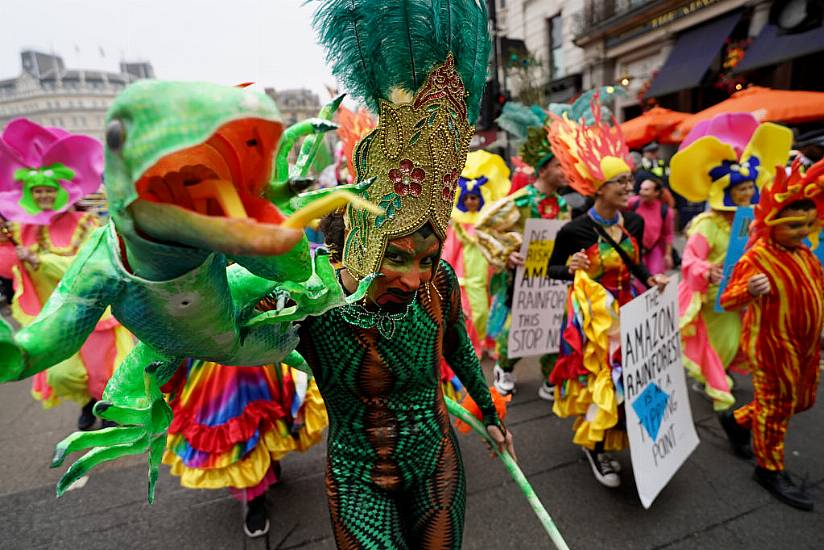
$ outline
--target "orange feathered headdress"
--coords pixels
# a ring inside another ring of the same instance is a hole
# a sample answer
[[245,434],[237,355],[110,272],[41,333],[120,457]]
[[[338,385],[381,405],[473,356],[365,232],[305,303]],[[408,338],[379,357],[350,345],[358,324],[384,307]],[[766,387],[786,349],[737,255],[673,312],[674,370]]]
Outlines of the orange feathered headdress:
[[355,146],[359,141],[376,127],[376,121],[366,109],[359,107],[354,112],[343,106],[340,106],[337,113],[338,119],[338,136],[343,144],[343,153],[347,160],[349,172],[354,178],[355,171],[353,163],[354,150]]
[[[777,224],[801,220],[791,217],[776,218],[781,210],[792,203],[800,200],[809,199],[815,203],[818,212],[819,224],[824,223],[824,159],[818,162],[804,172],[800,160],[796,159],[793,163],[789,175],[784,167],[777,167],[775,179],[770,187],[763,191],[760,202],[755,206],[755,217],[750,230],[750,245],[760,238],[768,236],[771,228]],[[810,237],[817,238],[817,234]]]
[[548,131],[550,144],[561,164],[562,169],[570,185],[581,194],[592,196],[607,181],[621,173],[631,171],[632,161],[620,127],[612,117],[613,126],[603,120],[599,94],[590,102],[595,124],[589,125],[552,114],[552,122]]

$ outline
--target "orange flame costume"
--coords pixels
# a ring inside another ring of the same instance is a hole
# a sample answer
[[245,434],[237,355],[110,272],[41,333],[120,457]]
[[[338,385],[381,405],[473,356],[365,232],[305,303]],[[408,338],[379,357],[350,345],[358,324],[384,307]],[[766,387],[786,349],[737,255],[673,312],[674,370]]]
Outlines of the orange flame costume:
[[[790,175],[779,167],[773,186],[762,196],[751,231],[751,246],[736,266],[729,283],[721,298],[722,307],[729,310],[747,307],[743,320],[742,343],[753,369],[754,400],[734,412],[736,423],[752,432],[753,449],[760,467],[772,471],[784,471],[784,439],[790,417],[814,405],[819,376],[820,348],[818,341],[824,325],[824,274],[821,264],[806,245],[791,249],[780,246],[774,239],[770,228],[778,224],[793,221],[789,218],[775,219],[783,208],[800,199],[812,199],[817,205],[819,222],[824,221],[824,160],[802,174],[799,162],[794,163]],[[769,278],[771,292],[759,297],[753,297],[748,290],[748,280],[761,272]]]

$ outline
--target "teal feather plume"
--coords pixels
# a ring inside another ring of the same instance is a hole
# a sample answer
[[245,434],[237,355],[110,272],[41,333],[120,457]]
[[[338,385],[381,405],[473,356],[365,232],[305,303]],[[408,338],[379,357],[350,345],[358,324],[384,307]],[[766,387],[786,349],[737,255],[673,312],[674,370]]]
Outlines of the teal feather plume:
[[600,94],[600,98],[602,109],[602,115],[603,119],[609,121],[612,117],[612,112],[609,107],[614,104],[616,98],[626,96],[626,92],[623,87],[617,86],[604,86],[591,89],[583,93],[571,104],[551,103],[549,107],[549,111],[558,116],[563,116],[565,113],[569,119],[578,122],[582,121],[586,124],[590,125],[594,124],[594,117],[591,108],[591,102],[597,92]]
[[528,107],[522,103],[509,101],[503,107],[502,114],[495,120],[499,127],[511,135],[513,139],[513,144],[517,149],[523,143],[527,136],[528,128],[539,127],[543,126],[547,116],[540,107],[536,106]]
[[442,64],[451,51],[466,89],[469,122],[474,123],[478,115],[480,99],[485,85],[490,43],[485,0],[314,0],[319,5],[312,20],[319,42],[326,49],[326,59],[336,77],[353,98],[360,100],[376,113],[380,100],[389,100],[393,89],[399,88],[413,95],[425,84],[428,75],[435,66]]

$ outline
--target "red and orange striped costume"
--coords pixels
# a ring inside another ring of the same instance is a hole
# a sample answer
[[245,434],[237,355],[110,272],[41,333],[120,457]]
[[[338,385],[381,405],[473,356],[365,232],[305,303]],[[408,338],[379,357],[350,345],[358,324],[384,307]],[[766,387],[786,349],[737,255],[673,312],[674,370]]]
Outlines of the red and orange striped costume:
[[[734,414],[739,425],[752,431],[753,448],[759,467],[780,472],[784,469],[784,436],[791,416],[814,405],[819,376],[820,349],[818,342],[824,323],[824,273],[817,259],[806,246],[790,249],[779,246],[769,236],[758,240],[745,254],[736,266],[729,283],[721,298],[722,306],[728,310],[747,307],[743,322],[742,343],[753,370],[754,398],[752,402],[736,410]],[[748,279],[761,272],[769,278],[771,292],[755,299],[748,290]]]

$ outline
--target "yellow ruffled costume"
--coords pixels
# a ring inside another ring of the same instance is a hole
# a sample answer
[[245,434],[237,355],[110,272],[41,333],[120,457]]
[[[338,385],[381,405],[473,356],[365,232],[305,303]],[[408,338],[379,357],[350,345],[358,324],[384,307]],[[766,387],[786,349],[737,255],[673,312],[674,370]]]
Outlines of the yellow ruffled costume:
[[578,416],[574,426],[573,443],[592,449],[602,440],[606,450],[622,450],[627,443],[625,430],[613,429],[619,422],[618,399],[613,381],[610,357],[619,343],[618,304],[608,291],[582,271],[577,271],[567,304],[578,318],[583,334],[583,366],[588,373],[577,380],[567,379],[559,389],[552,411],[559,417]]
[[[194,361],[180,370],[186,377],[184,386],[177,391],[166,387],[172,394],[169,400],[175,415],[169,434],[163,460],[184,487],[202,489],[231,488],[237,490],[251,490],[248,499],[256,497],[277,480],[277,462],[292,451],[305,451],[320,441],[328,422],[325,406],[314,380],[287,365],[259,367],[226,367],[215,363]],[[305,384],[305,393],[299,390]]]

